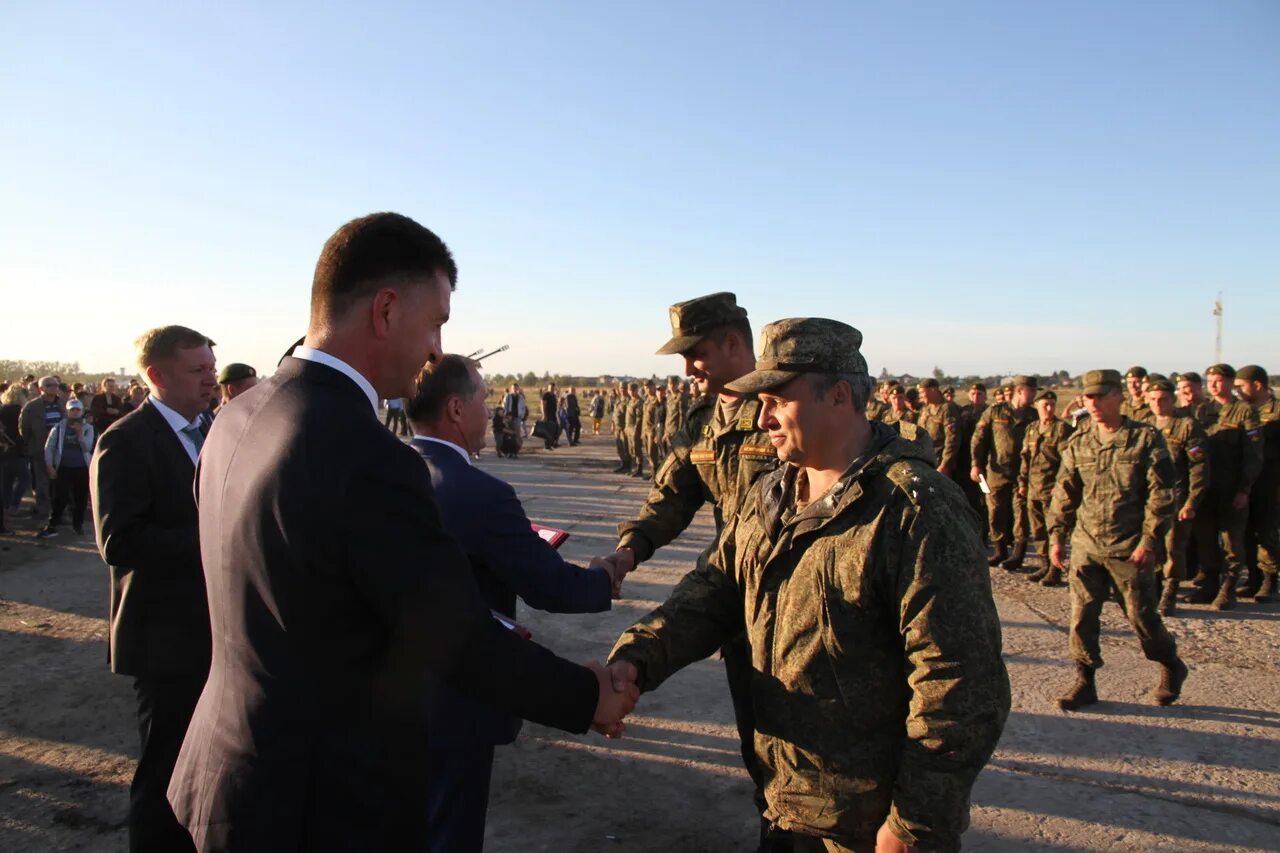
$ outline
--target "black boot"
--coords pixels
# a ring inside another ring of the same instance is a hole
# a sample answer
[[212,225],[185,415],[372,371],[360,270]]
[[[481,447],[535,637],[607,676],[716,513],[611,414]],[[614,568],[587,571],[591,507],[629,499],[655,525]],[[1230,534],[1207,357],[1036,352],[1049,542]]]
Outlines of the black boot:
[[1173,615],[1176,609],[1176,598],[1179,585],[1179,580],[1172,578],[1166,578],[1164,584],[1159,601],[1158,610],[1161,616],[1168,616]]
[[1215,601],[1218,594],[1220,585],[1216,574],[1204,573],[1202,583],[1198,584],[1192,583],[1196,588],[1188,599],[1190,603],[1205,604]]
[[1008,571],[1016,571],[1021,569],[1026,555],[1027,547],[1027,543],[1025,539],[1015,540],[1011,556],[1007,559],[1001,562],[999,566]]
[[1077,680],[1074,686],[1065,694],[1058,699],[1058,704],[1061,710],[1068,711],[1073,711],[1085,706],[1094,704],[1098,701],[1095,681],[1095,670],[1091,667],[1076,663]]
[[988,565],[992,567],[1000,565],[1009,555],[1008,546],[1006,540],[1002,539],[997,542],[995,552],[988,560]]
[[1187,677],[1189,671],[1185,663],[1176,658],[1171,664],[1161,664],[1161,679],[1154,695],[1156,703],[1161,706],[1168,706],[1179,698],[1181,689]]
[[1274,600],[1276,593],[1276,574],[1265,574],[1262,579],[1260,587],[1254,597],[1254,602],[1266,603]]
[[1263,577],[1261,571],[1258,566],[1254,565],[1247,566],[1247,574],[1245,583],[1240,586],[1237,592],[1239,597],[1255,597],[1261,586]]
[[1218,611],[1234,609],[1236,600],[1236,595],[1235,586],[1236,578],[1232,575],[1228,574],[1223,580],[1216,595],[1211,602],[1211,608]]
[[1049,573],[1052,566],[1046,561],[1046,565],[1032,573],[1026,576],[1026,580],[1033,583],[1042,581]]
[[1064,585],[1062,570],[1055,567],[1051,567],[1045,577],[1040,581],[1040,585],[1044,587],[1058,587]]

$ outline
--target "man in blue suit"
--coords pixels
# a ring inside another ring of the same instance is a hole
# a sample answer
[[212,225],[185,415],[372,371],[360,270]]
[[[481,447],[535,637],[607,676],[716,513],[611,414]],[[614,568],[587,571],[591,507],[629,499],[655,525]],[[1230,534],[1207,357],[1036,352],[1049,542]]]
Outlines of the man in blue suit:
[[[425,460],[440,509],[444,530],[457,541],[469,558],[477,584],[491,609],[515,620],[517,595],[532,607],[550,612],[581,613],[607,611],[620,592],[621,573],[614,577],[607,562],[597,558],[585,569],[565,561],[532,530],[529,519],[510,484],[472,465],[472,455],[484,447],[490,423],[486,387],[474,361],[458,355],[446,355],[422,371],[406,410],[414,433],[411,444]],[[455,853],[482,850],[494,745],[512,743],[520,729],[521,719],[465,697],[441,684],[442,701],[433,709],[433,773],[430,782],[429,851]]]

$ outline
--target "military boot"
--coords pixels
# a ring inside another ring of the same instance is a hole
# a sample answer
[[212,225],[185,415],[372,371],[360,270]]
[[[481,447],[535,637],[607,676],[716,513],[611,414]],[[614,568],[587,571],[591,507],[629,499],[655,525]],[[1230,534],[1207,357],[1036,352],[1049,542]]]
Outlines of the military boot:
[[1270,573],[1266,573],[1263,577],[1260,587],[1254,597],[1254,602],[1266,603],[1271,602],[1274,598],[1276,594],[1276,574]]
[[1218,611],[1234,609],[1236,600],[1235,577],[1229,574],[1223,580],[1215,598],[1211,602],[1211,608]]
[[1154,695],[1156,703],[1161,706],[1166,706],[1171,704],[1179,698],[1181,689],[1189,672],[1187,666],[1180,659],[1176,658],[1171,664],[1161,664],[1161,679]]
[[1255,565],[1251,565],[1247,567],[1247,574],[1245,583],[1240,585],[1237,591],[1238,597],[1255,597],[1261,587],[1263,576],[1259,567]]
[[1047,542],[1041,541],[1035,541],[1035,552],[1041,562],[1042,567],[1028,576],[1027,580],[1031,582],[1038,582],[1048,575],[1052,567],[1049,557],[1049,551]]
[[1179,584],[1178,579],[1166,578],[1164,584],[1159,601],[1158,610],[1161,616],[1169,616],[1174,614],[1176,607],[1176,600]]
[[988,566],[993,567],[1000,565],[1009,555],[1007,542],[1003,539],[997,541],[995,553],[988,558]]
[[1058,704],[1061,710],[1072,711],[1088,705],[1094,704],[1098,701],[1095,680],[1095,670],[1091,667],[1076,663],[1077,680],[1074,686],[1065,694],[1058,699]]
[[1040,585],[1046,587],[1056,587],[1064,585],[1063,574],[1062,570],[1051,566],[1044,578],[1040,580]]
[[1001,568],[1011,572],[1021,569],[1026,555],[1027,547],[1027,542],[1024,538],[1015,541],[1011,555],[1000,563]]
[[1026,580],[1033,583],[1041,581],[1044,578],[1049,574],[1051,568],[1046,559],[1046,565],[1026,576]]
[[1188,599],[1190,603],[1206,604],[1214,601],[1219,592],[1220,585],[1217,578],[1217,573],[1209,573],[1205,572],[1198,576],[1203,578],[1201,583],[1192,582],[1195,590]]

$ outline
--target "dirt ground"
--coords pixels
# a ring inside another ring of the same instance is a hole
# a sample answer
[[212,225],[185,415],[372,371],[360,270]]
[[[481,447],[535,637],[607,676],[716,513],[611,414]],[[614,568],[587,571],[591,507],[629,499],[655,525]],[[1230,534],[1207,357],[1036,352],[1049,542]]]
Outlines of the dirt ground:
[[[1162,709],[1150,703],[1157,668],[1144,660],[1117,607],[1107,607],[1100,689],[1105,700],[1088,713],[1063,714],[1053,701],[1073,678],[1066,657],[1067,592],[1041,588],[998,569],[993,577],[1004,628],[1005,655],[1014,685],[1014,707],[998,752],[976,785],[966,849],[994,851],[1217,851],[1280,850],[1280,605],[1243,604],[1229,615],[1188,607],[1168,622],[1193,670],[1179,705]],[[64,534],[45,544],[34,539],[35,523],[18,519],[18,534],[0,542],[0,850],[126,850],[124,817],[137,740],[131,682],[105,669],[107,573],[90,539]],[[528,725],[517,743],[497,750],[487,841],[488,851],[734,851],[751,849],[757,827],[720,664],[710,659],[685,670],[642,701],[623,741],[611,741]],[[564,553],[582,562],[613,547],[616,523],[635,512],[647,491],[641,480],[610,474],[612,439],[588,437],[581,446],[499,461],[487,450],[482,465],[516,485],[533,520],[572,531]],[[555,617],[522,607],[521,618],[540,642],[573,659],[602,658],[620,631],[661,601],[711,536],[710,520],[704,514],[690,531],[633,575],[611,613]]]

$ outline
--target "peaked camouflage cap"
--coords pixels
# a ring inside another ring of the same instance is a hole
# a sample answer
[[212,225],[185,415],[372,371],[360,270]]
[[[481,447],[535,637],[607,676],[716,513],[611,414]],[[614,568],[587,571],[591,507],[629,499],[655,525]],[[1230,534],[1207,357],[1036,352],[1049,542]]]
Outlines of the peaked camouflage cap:
[[771,323],[762,329],[755,371],[725,386],[733,393],[750,393],[767,390],[784,384],[805,373],[832,373],[867,374],[867,364],[860,352],[862,334],[856,329],[839,321],[823,318],[792,318]]
[[1166,377],[1156,374],[1149,374],[1147,378],[1146,391],[1153,392],[1162,392],[1175,393],[1175,388],[1174,383]]
[[1099,395],[1108,393],[1112,391],[1121,391],[1124,387],[1124,379],[1118,371],[1111,369],[1089,370],[1084,374],[1082,393],[1086,395]]
[[747,311],[736,304],[736,295],[730,292],[718,292],[673,305],[669,309],[669,313],[673,337],[656,352],[660,355],[679,354],[687,351],[696,345],[709,333],[720,327],[746,319]]

